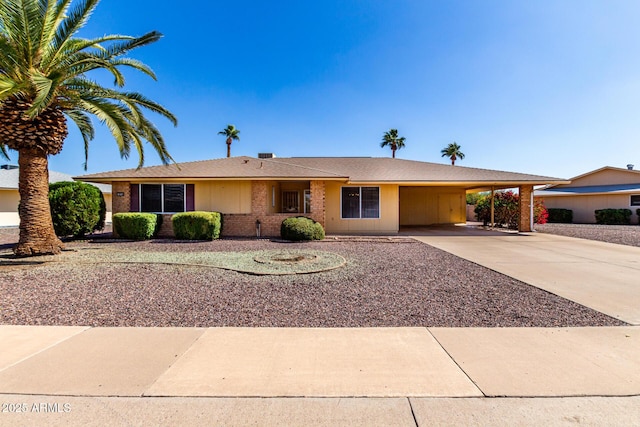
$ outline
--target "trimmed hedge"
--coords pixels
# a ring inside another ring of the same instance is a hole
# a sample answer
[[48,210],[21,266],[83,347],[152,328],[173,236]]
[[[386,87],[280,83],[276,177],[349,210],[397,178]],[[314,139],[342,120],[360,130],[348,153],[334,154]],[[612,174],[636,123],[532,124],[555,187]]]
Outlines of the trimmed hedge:
[[212,212],[197,211],[191,212],[178,213],[172,216],[172,222],[175,238],[185,240],[208,240],[219,239],[222,226],[222,215],[218,212]]
[[603,209],[601,210],[595,210],[596,224],[618,225],[631,225],[631,215],[632,213],[630,209]]
[[548,208],[548,223],[573,223],[573,211],[569,209],[553,208]]
[[118,213],[113,215],[113,227],[119,237],[127,239],[138,240],[147,240],[154,236],[159,229],[163,218],[159,215],[151,213]]
[[285,219],[281,225],[281,237],[284,239],[293,241],[316,240],[321,240],[325,238],[325,232],[321,224],[308,217],[299,216]]
[[94,231],[101,230],[105,227],[106,205],[102,192],[96,187],[86,183],[74,181],[63,181],[50,184],[49,189],[49,200],[54,229],[57,236],[63,237],[68,236],[81,237]]

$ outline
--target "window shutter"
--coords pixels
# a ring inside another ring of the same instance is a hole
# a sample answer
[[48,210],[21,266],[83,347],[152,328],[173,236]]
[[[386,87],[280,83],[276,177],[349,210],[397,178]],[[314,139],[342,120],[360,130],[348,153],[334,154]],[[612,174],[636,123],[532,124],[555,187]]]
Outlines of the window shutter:
[[194,184],[186,184],[186,211],[195,211],[195,201],[194,192],[195,194],[194,188]]
[[137,184],[130,184],[130,207],[129,211],[132,212],[139,212],[139,185]]

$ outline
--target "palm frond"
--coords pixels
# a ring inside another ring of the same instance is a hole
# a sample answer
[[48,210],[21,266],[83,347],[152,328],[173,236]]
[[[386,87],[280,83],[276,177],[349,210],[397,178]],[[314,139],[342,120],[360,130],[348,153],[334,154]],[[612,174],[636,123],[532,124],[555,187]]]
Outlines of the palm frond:
[[10,160],[10,158],[8,154],[7,147],[1,140],[0,143],[0,157],[1,155],[3,159]]
[[[98,4],[99,0],[83,0],[67,14],[65,19],[58,25],[55,36],[53,38],[53,49],[57,51],[70,38],[81,28],[86,24],[91,14]],[[68,5],[65,11],[67,11]]]
[[157,41],[162,37],[161,33],[156,31],[152,31],[141,36],[124,41],[120,43],[115,43],[108,47],[102,54],[105,59],[111,59],[122,55],[138,47],[141,47]]
[[95,130],[91,121],[90,117],[85,113],[83,111],[74,109],[75,110],[67,110],[65,113],[76,125],[80,131],[83,139],[85,160],[83,164],[84,170],[87,170],[88,162],[89,145],[90,141],[94,139],[95,134]]
[[155,80],[157,80],[157,77],[153,70],[148,66],[140,61],[129,58],[121,58],[110,61],[114,66],[118,66],[122,65],[130,67],[135,69],[149,76]]

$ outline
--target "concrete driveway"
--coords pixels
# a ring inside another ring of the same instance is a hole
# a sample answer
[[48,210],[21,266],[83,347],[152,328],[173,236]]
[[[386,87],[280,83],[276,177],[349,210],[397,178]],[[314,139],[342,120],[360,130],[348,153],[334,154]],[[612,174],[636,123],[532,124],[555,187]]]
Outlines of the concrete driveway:
[[479,230],[468,227],[437,227],[433,229],[421,229],[412,235],[415,239],[552,293],[563,297],[634,325],[640,325],[640,247],[634,247],[540,233],[509,233]]

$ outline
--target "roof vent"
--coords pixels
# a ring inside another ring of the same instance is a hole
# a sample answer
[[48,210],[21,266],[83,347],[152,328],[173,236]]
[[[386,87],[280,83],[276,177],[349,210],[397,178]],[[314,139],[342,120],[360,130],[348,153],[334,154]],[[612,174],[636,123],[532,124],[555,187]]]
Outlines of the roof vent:
[[632,164],[627,164],[627,168],[628,170],[632,170],[634,169],[634,165]]
[[20,168],[16,165],[13,165],[5,164],[0,166],[0,169],[7,170],[11,170]]
[[274,158],[277,156],[273,153],[258,153],[258,158],[263,159],[267,159]]

